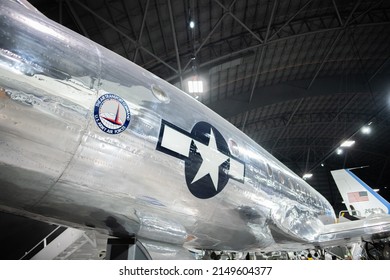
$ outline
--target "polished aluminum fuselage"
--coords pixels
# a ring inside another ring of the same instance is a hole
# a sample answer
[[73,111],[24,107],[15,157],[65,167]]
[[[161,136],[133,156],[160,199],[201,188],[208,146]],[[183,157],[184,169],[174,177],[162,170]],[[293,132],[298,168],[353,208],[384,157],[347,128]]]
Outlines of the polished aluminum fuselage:
[[[0,8],[0,210],[7,211],[45,220],[60,222],[68,225],[93,228],[106,231],[115,236],[135,235],[141,238],[196,248],[245,251],[275,249],[285,243],[303,243],[315,240],[324,224],[334,222],[335,215],[330,204],[316,191],[234,126],[182,91],[120,56],[46,18],[41,14],[12,1],[1,1]],[[207,122],[217,129],[228,143],[235,143],[233,155],[245,164],[245,176],[243,181],[229,179],[225,188],[215,196],[205,199],[195,197],[186,187],[184,161],[156,150],[163,119],[189,133],[197,122]],[[102,131],[94,120],[94,106],[99,97],[107,93],[116,94],[125,100],[131,112],[131,121],[126,130],[119,134],[109,134]]]

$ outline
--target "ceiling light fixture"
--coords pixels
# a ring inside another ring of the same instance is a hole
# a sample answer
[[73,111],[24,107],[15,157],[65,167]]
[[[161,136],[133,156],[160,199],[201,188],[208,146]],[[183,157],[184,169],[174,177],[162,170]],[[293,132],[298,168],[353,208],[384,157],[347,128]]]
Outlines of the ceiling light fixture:
[[188,87],[189,93],[203,93],[203,81],[196,78],[193,79],[188,81]]
[[361,132],[364,134],[370,134],[371,132],[371,127],[369,126],[364,126],[361,128]]
[[343,142],[340,146],[341,147],[350,147],[355,144],[355,141],[353,140],[347,140]]

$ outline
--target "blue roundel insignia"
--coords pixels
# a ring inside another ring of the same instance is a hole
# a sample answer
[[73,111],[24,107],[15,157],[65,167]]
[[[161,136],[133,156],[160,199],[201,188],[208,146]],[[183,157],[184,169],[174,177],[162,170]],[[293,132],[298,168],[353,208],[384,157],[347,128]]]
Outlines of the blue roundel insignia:
[[190,133],[164,120],[162,120],[160,131],[159,140],[156,149],[166,154],[180,159],[184,161],[184,172],[186,185],[191,193],[196,197],[202,199],[212,198],[221,192],[225,187],[230,179],[243,183],[245,175],[245,163],[238,159],[230,153],[229,147],[222,134],[213,126],[206,122],[200,122],[196,123]]
[[94,109],[94,118],[96,123],[101,130],[106,133],[111,134],[118,134],[124,131],[129,126],[131,116],[129,108],[125,101],[120,97],[114,94],[109,93],[103,95],[96,101]]
[[230,154],[228,146],[225,140],[221,134],[216,128],[205,122],[198,122],[193,128],[191,132],[192,138],[190,149],[189,156],[185,161],[185,176],[187,185],[191,193],[198,198],[209,198],[214,196],[223,190],[227,183],[229,178],[230,160]]

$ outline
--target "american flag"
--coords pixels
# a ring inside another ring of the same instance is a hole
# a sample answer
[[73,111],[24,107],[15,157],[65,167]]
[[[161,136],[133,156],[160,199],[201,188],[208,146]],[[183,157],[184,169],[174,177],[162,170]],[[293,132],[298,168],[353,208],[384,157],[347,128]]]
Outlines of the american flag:
[[348,195],[348,199],[350,203],[360,202],[364,201],[368,201],[368,195],[367,191],[360,191],[358,192],[351,192],[346,195]]

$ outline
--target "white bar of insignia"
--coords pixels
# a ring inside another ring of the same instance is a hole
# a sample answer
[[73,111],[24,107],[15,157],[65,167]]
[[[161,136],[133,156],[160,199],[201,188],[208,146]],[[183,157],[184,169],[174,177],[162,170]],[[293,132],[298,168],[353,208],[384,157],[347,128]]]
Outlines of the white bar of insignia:
[[164,127],[164,132],[163,137],[161,142],[161,146],[172,151],[184,156],[188,157],[189,155],[190,147],[192,139],[192,138],[189,137],[181,133],[166,125]]
[[241,163],[237,161],[232,158],[230,158],[230,164],[229,175],[233,178],[239,180],[243,180],[244,178],[244,165]]

